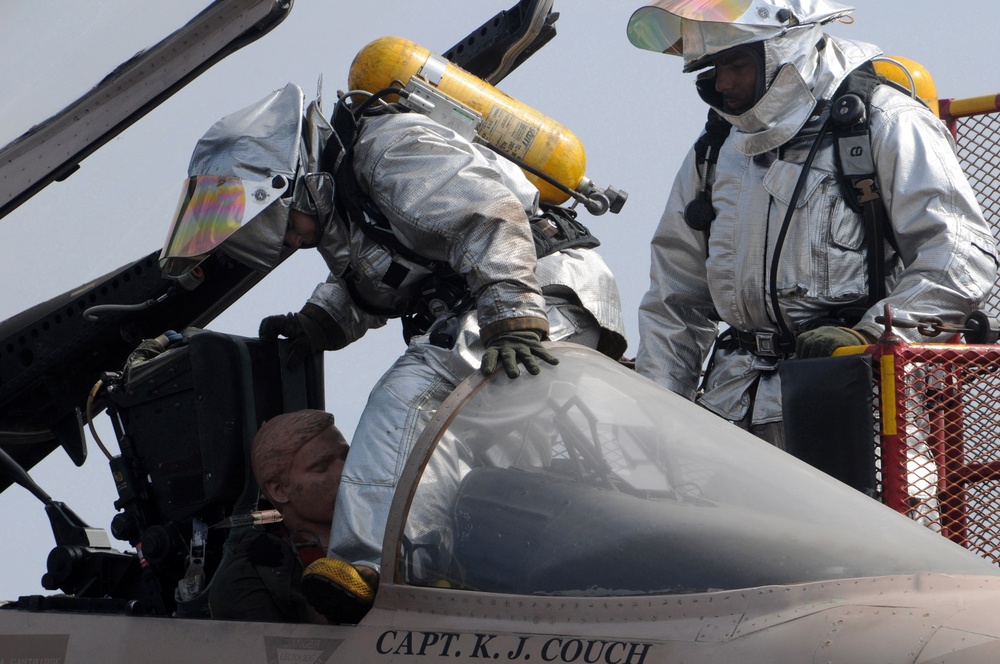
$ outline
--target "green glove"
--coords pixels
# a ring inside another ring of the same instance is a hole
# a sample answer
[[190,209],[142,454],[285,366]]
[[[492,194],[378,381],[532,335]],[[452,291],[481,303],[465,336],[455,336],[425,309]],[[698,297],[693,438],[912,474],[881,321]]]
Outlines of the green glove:
[[346,346],[346,341],[342,333],[327,313],[318,307],[307,303],[300,312],[266,317],[260,322],[259,337],[266,340],[273,340],[283,336],[292,341],[289,351],[288,366],[295,367],[302,363],[306,358],[326,350],[336,350]]
[[804,332],[796,337],[796,356],[800,358],[809,358],[830,357],[837,348],[847,346],[867,345],[871,342],[860,332],[851,328],[834,326],[823,326]]
[[530,374],[537,375],[541,370],[536,358],[540,358],[551,365],[557,365],[559,361],[542,346],[540,334],[529,330],[521,331],[501,333],[490,339],[481,363],[481,372],[486,375],[492,374],[497,369],[498,359],[502,364],[508,377],[515,380],[520,374],[518,362],[524,365]]

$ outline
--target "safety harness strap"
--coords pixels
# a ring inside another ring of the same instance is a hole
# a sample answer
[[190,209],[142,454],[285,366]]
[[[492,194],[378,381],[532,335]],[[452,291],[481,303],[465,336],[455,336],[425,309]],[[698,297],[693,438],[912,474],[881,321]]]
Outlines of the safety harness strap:
[[697,139],[694,147],[697,167],[700,173],[701,185],[698,196],[685,207],[684,216],[685,221],[692,229],[703,231],[708,236],[711,224],[716,215],[711,199],[713,171],[721,149],[732,129],[732,125],[718,114],[714,109],[710,109],[703,134]]
[[872,151],[869,127],[871,97],[876,86],[888,83],[886,79],[878,75],[870,61],[850,73],[838,89],[831,110],[831,116],[836,144],[835,157],[844,198],[849,207],[863,216],[865,227],[865,240],[868,258],[869,307],[885,297],[885,241],[895,244],[891,226],[880,189]]
[[[358,127],[356,120],[350,113],[335,113],[331,121],[338,140],[330,140],[325,147],[321,161],[322,166],[333,174],[335,185],[335,206],[339,216],[347,229],[353,224],[372,241],[415,263],[436,271],[440,270],[442,266],[413,251],[402,243],[394,233],[388,220],[371,198],[362,191],[354,173],[353,162],[353,149],[357,139]],[[401,282],[408,270],[404,266],[394,263],[399,268],[391,269],[397,282]]]

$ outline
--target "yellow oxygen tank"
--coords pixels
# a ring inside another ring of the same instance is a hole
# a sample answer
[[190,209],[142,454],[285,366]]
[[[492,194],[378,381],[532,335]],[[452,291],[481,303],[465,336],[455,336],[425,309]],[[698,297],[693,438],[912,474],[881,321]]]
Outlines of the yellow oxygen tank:
[[[487,143],[555,180],[570,190],[577,191],[586,186],[584,174],[586,165],[585,151],[579,139],[566,127],[426,49],[406,39],[389,36],[372,41],[356,55],[349,72],[349,89],[375,92],[392,86],[405,87],[413,76],[419,74],[440,92],[481,114],[484,119],[475,132]],[[571,195],[526,170],[525,175],[538,188],[542,201],[554,204],[564,203]]]
[[910,90],[930,107],[935,116],[940,117],[937,89],[933,79],[927,69],[920,64],[908,58],[900,56],[878,57],[873,62],[876,73]]

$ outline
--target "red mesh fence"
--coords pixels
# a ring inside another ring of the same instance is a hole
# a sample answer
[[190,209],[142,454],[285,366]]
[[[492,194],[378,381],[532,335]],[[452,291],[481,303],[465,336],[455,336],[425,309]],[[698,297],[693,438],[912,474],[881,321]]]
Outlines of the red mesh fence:
[[886,343],[880,342],[873,347],[880,404],[881,445],[880,456],[882,501],[889,506],[996,563],[1000,563],[1000,385],[1000,346]]

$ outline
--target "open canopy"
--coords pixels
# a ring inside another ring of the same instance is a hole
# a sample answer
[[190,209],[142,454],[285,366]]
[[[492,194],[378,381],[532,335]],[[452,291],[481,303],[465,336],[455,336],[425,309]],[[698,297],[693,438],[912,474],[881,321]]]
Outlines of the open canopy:
[[[69,176],[84,159],[227,55],[261,37],[283,20],[291,8],[291,2],[279,0],[163,0],[139,3],[120,0],[99,3],[71,3],[58,9],[61,14],[71,13],[59,21],[40,21],[53,9],[50,3],[22,3],[5,7],[0,33],[0,53],[6,66],[5,93],[0,103],[0,116],[5,118],[0,137],[0,173],[0,219],[52,181]],[[121,17],[140,12],[144,20],[131,23],[140,28],[123,32]],[[53,68],[52,53],[70,54]],[[41,34],[25,26],[44,24],[47,30]]]

